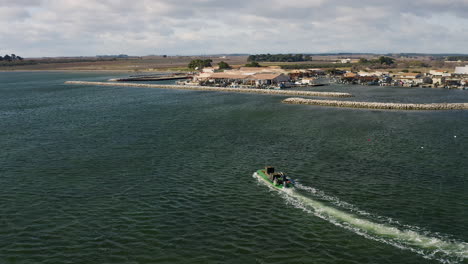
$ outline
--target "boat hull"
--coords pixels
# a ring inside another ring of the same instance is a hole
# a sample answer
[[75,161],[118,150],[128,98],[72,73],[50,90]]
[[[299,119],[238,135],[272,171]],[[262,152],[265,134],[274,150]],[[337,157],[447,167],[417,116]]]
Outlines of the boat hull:
[[275,184],[270,180],[265,171],[266,170],[257,170],[256,173],[266,182],[270,184],[274,187],[278,189],[288,188],[293,187],[293,184],[286,184],[286,188],[283,184]]

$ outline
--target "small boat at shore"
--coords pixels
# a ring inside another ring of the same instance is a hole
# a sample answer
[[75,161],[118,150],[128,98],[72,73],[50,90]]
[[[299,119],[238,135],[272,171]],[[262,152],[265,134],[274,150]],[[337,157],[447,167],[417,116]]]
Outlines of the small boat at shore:
[[261,177],[264,181],[270,184],[274,187],[280,189],[286,188],[290,188],[294,187],[295,182],[284,174],[283,172],[275,172],[275,171],[274,167],[266,167],[265,169],[261,169],[256,171],[256,174]]

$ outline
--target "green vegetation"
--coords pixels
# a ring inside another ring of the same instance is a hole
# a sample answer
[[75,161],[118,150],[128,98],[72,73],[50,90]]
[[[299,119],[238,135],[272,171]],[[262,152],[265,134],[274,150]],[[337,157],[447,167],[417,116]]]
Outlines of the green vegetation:
[[395,63],[395,59],[389,57],[383,56],[382,56],[377,59],[373,60],[369,60],[364,58],[362,58],[359,60],[359,64],[376,64],[387,65],[391,65]]
[[448,58],[447,56],[447,61],[468,61],[468,56],[449,56]]
[[8,54],[4,56],[5,57],[0,56],[0,61],[14,62],[17,61],[23,61],[23,58],[14,54],[8,55]]
[[380,57],[379,57],[378,61],[380,64],[391,65],[395,63],[395,60],[394,59],[389,57],[382,56]]
[[430,65],[426,63],[421,61],[416,60],[414,61],[408,61],[404,62],[404,65],[409,68],[419,68],[430,67]]
[[26,60],[21,57],[14,54],[9,55],[5,55],[4,57],[0,56],[0,66],[5,66],[9,67],[18,66],[32,65],[47,64],[60,64],[75,63],[98,62],[106,62],[122,60],[129,60],[126,58],[122,59],[112,58],[93,58],[89,57],[77,58],[52,58],[30,59],[26,59]]
[[311,61],[312,59],[313,58],[309,55],[297,54],[260,54],[256,55],[250,55],[247,60],[250,62],[256,61],[265,62],[292,62]]
[[211,62],[212,64],[212,60],[210,59],[203,60],[199,59],[194,59],[196,60],[192,60],[188,65],[188,68],[195,70],[196,69],[200,70],[206,67],[212,67]]
[[227,63],[223,61],[222,61],[218,63],[219,69],[222,70],[227,69],[231,69],[232,67]]
[[362,57],[359,61],[360,64],[365,64],[371,62],[367,59],[363,58]]
[[[331,63],[327,63],[319,64],[321,63],[318,63],[314,64],[299,64],[281,65],[282,70],[283,69],[291,70],[296,69],[300,69],[319,68],[334,68],[338,66],[337,64]],[[352,64],[348,63],[346,64],[339,64],[339,67],[343,67],[343,68],[347,67],[351,67]]]
[[261,66],[258,62],[254,61],[251,62],[246,64],[245,63],[245,67],[261,67]]

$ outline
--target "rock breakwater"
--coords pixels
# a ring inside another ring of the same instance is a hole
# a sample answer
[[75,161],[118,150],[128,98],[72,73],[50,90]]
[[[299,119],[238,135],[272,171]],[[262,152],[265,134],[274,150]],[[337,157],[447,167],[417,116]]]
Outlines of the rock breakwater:
[[83,85],[112,86],[136,87],[145,88],[175,89],[184,90],[211,91],[231,92],[242,93],[249,93],[264,94],[279,95],[302,96],[329,97],[353,97],[353,95],[348,93],[330,92],[301,91],[295,90],[282,90],[260,89],[255,89],[251,88],[247,89],[243,88],[232,88],[216,87],[202,86],[180,85],[152,84],[119,83],[96,82],[76,81],[68,81],[64,84]]
[[363,102],[347,101],[325,100],[319,100],[300,98],[287,98],[281,102],[288,104],[298,104],[313,105],[334,107],[357,108],[373,109],[396,110],[468,110],[468,103],[442,103],[420,104],[389,103],[377,102]]

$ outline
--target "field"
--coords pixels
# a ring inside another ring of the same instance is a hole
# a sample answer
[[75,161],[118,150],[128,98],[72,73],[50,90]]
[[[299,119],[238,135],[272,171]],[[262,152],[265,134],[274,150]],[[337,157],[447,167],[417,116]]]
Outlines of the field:
[[112,71],[135,72],[170,71],[188,71],[187,66],[192,59],[212,59],[214,66],[222,60],[233,66],[237,66],[244,65],[247,61],[247,56],[229,56],[225,58],[215,57],[167,56],[169,57],[155,56],[146,56],[144,57],[136,57],[112,59],[80,58],[74,58],[34,59],[35,64],[29,65],[0,65],[0,71]]
[[[244,66],[247,62],[247,56],[146,56],[142,57],[114,58],[79,57],[63,58],[52,58],[26,59],[22,62],[8,63],[6,62],[0,63],[0,71],[106,71],[129,72],[150,72],[173,71],[190,71],[187,67],[190,61],[196,59],[212,59],[214,67],[222,60],[234,67]],[[362,70],[367,71],[380,70],[398,72],[406,70],[410,72],[429,72],[430,69],[441,69],[452,72],[456,66],[464,66],[466,62],[449,62],[439,59],[435,59],[430,56],[407,57],[395,56],[396,63],[392,66],[363,64],[357,63],[358,59],[363,58],[370,60],[377,58],[380,55],[369,55],[321,55],[313,56],[313,61],[297,62],[259,62],[263,66],[272,66],[295,65],[300,66],[297,68],[338,68],[344,70],[360,71]],[[351,58],[356,63],[348,64],[335,63],[344,58]]]

